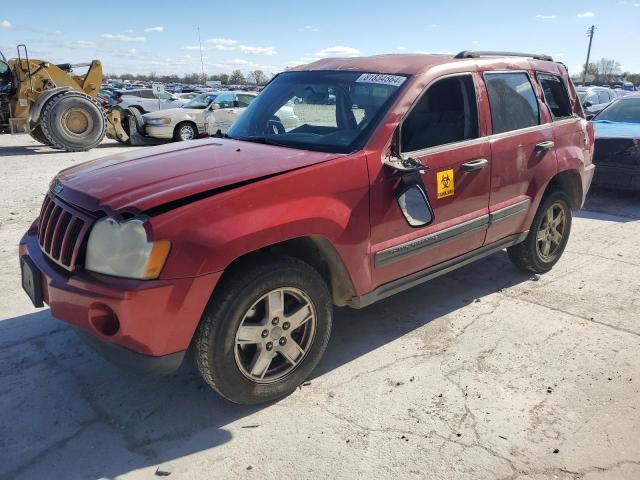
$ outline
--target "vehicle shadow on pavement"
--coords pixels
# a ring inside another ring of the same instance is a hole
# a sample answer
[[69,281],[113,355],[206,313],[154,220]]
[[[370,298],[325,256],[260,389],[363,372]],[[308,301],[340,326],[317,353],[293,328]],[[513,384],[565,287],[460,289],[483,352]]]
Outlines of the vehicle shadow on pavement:
[[[77,337],[72,328],[56,320],[47,310],[0,321],[0,429],[3,433],[0,444],[5,459],[0,464],[0,478],[112,478],[137,469],[157,465],[220,445],[231,440],[228,424],[238,422],[233,428],[252,428],[243,424],[243,418],[271,405],[245,407],[232,404],[224,400],[206,386],[188,361],[177,373],[165,377],[136,375],[124,372],[103,360]],[[518,271],[509,261],[504,251],[486,259],[362,310],[336,309],[333,333],[327,352],[312,378],[309,388],[313,388],[313,379],[328,373],[431,322],[487,295],[531,279],[532,275]]]
[[[592,187],[587,196],[583,210],[574,213],[574,216],[581,218],[600,219],[625,223],[640,220],[640,191],[609,189],[598,187]],[[599,214],[606,214],[606,218]]]
[[[0,157],[23,156],[39,156],[45,154],[64,154],[66,151],[53,148],[48,146],[38,144],[31,146],[5,146],[0,149]],[[104,142],[94,148],[107,150],[116,147],[123,147],[124,145],[118,142]]]
[[498,253],[434,280],[381,301],[362,310],[354,310],[346,308],[336,310],[331,341],[323,360],[313,375],[320,376],[330,371],[413,331],[443,316],[454,313],[470,303],[481,302],[483,297],[532,279],[537,275],[518,270],[509,260],[505,251]]

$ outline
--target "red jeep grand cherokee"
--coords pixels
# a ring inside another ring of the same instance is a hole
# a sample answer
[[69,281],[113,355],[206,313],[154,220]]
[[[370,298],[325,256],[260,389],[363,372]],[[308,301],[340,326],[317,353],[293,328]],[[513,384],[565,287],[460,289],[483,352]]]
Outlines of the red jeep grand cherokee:
[[194,350],[198,368],[207,383],[230,401],[245,403],[268,401],[288,394],[314,370],[329,340],[333,305],[360,308],[505,248],[516,266],[538,273],[548,272],[561,256],[570,234],[572,209],[581,208],[592,178],[593,132],[584,115],[565,67],[546,56],[495,52],[463,52],[457,55],[387,55],[364,58],[326,59],[278,75],[224,136],[115,155],[66,169],[53,180],[39,216],[19,244],[24,287],[36,306],[50,305],[52,315],[73,325],[99,352],[126,366],[170,371],[178,367],[190,345]]

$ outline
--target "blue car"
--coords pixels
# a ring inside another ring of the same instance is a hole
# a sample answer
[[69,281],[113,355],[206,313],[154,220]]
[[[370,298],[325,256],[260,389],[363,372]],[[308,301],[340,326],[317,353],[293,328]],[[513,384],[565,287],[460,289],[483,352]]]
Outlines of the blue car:
[[640,190],[640,96],[635,96],[620,97],[594,117],[592,121],[595,128],[595,144],[594,161],[596,168],[593,183],[606,187],[633,190]]

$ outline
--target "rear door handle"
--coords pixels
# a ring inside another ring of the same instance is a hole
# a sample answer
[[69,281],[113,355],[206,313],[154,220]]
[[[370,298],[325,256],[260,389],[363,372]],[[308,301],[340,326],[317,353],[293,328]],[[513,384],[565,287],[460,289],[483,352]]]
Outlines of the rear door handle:
[[552,141],[545,141],[540,143],[536,144],[535,149],[538,151],[547,151],[552,149],[555,147],[555,143]]
[[479,158],[462,164],[459,169],[463,172],[470,172],[483,169],[489,164],[488,160],[483,158]]

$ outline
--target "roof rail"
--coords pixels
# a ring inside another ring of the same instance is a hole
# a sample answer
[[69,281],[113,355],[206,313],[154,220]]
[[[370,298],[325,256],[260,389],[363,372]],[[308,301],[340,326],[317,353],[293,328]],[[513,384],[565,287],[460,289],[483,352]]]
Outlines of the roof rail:
[[459,53],[453,57],[458,59],[469,58],[478,58],[486,56],[503,56],[526,57],[536,59],[538,60],[553,61],[553,58],[551,56],[543,54],[536,54],[516,52],[498,51],[463,51]]

